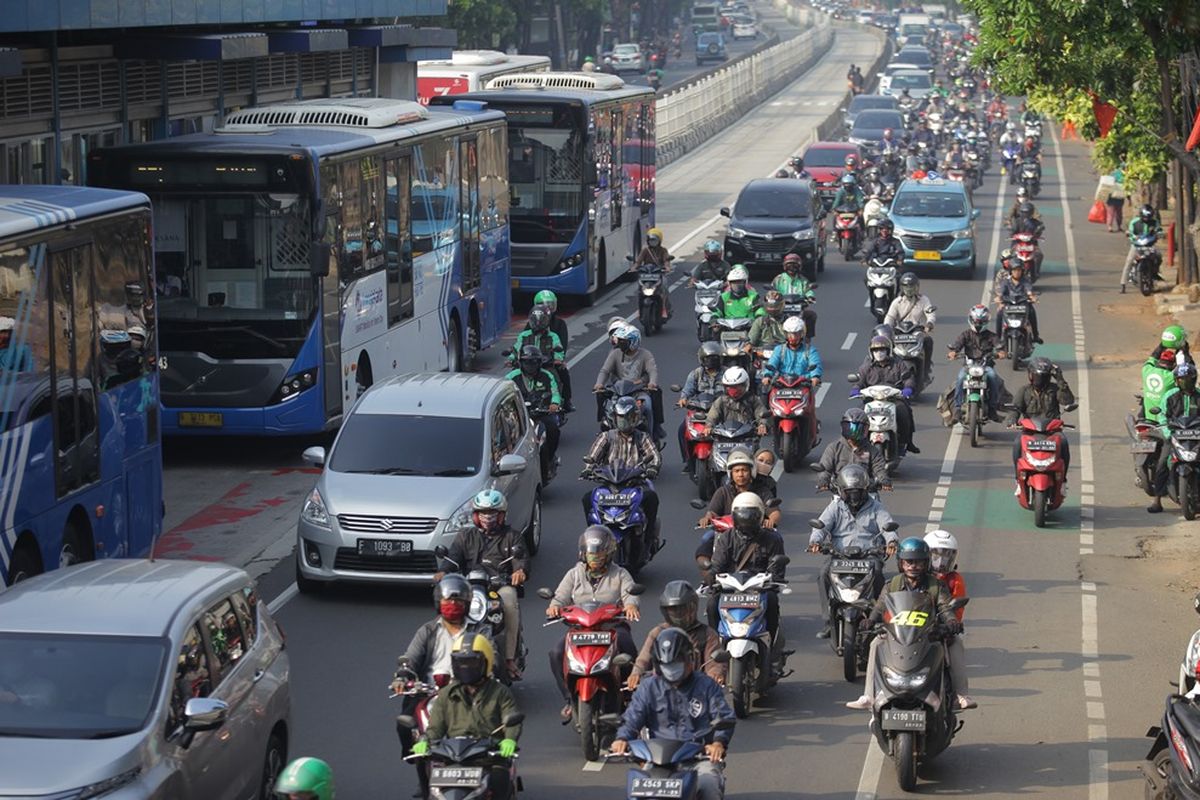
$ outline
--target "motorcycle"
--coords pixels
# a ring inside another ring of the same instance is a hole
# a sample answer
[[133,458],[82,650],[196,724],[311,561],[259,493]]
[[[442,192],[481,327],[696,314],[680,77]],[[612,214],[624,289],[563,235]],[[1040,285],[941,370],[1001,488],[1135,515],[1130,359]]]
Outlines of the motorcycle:
[[[783,294],[784,312],[785,318],[795,316],[804,319],[805,315],[804,313],[807,308],[815,303],[815,297],[808,295],[792,293],[794,294]],[[805,340],[810,342],[815,333],[815,324],[809,326],[806,332]],[[767,353],[768,360],[771,353]]]
[[[712,437],[706,433],[707,421],[707,413],[716,397],[711,393],[702,393],[689,400],[683,411],[687,415],[684,427],[684,442],[689,461],[694,465],[691,475],[692,481],[697,485],[700,498],[707,501],[720,483],[719,475],[715,474],[710,460],[713,450]],[[681,389],[677,385],[670,388],[677,393]]]
[[1162,260],[1161,254],[1156,250],[1157,234],[1151,233],[1132,240],[1135,251],[1134,272],[1138,286],[1143,296],[1148,296],[1153,293],[1155,281],[1158,275]]
[[[1061,419],[1033,418],[1026,417],[1019,420],[1019,455],[1016,466],[1017,496],[1022,509],[1033,509],[1035,525],[1040,528],[1045,526],[1047,512],[1057,510],[1065,498],[1066,466],[1062,458],[1063,435],[1062,430],[1067,427]],[[1067,411],[1074,409],[1072,405],[1065,407]]]
[[[695,764],[708,758],[704,749],[704,743],[713,731],[730,730],[737,724],[731,720],[714,720],[711,730],[689,741],[660,738],[630,740],[628,753],[623,755],[606,754],[606,760],[621,760],[639,762],[641,768],[631,768],[627,774],[625,794],[629,800],[697,800],[699,789]],[[621,724],[618,716],[614,724]]]
[[697,335],[699,342],[713,340],[713,314],[718,302],[724,281],[720,280],[700,281],[695,282],[694,309],[697,320]]
[[[960,727],[956,721],[956,701],[944,643],[945,631],[937,624],[936,611],[929,595],[923,592],[896,592],[886,594],[882,633],[878,627],[872,634],[884,636],[878,647],[873,685],[877,688],[873,703],[871,728],[882,751],[894,760],[900,789],[907,792],[915,788],[918,762],[932,759],[947,748]],[[969,598],[957,598],[949,604],[955,610],[966,605]]]
[[[652,335],[658,332],[665,324],[664,310],[666,306],[666,288],[664,284],[664,278],[667,273],[667,265],[648,263],[636,267],[639,290],[639,320],[646,335]],[[626,260],[633,262],[635,257],[627,255]],[[675,256],[667,256],[668,265]]]
[[722,483],[726,470],[729,455],[736,449],[741,448],[753,454],[759,447],[759,439],[756,423],[744,423],[733,421],[726,421],[714,427],[711,432],[712,444],[712,451],[710,459],[710,469],[714,483],[714,490]]
[[749,343],[749,333],[753,320],[749,318],[727,318],[722,317],[713,319],[713,328],[717,339],[721,346],[722,369],[727,369],[734,366],[739,366],[750,372],[753,367],[753,360]]
[[1001,174],[1010,176],[1009,184],[1016,183],[1016,169],[1019,158],[1019,147],[1014,144],[1010,144],[1003,147],[1001,153]]
[[[775,642],[771,642],[766,620],[767,592],[791,593],[783,581],[776,581],[769,572],[739,571],[717,574],[711,591],[718,592],[718,631],[724,648],[730,655],[726,687],[730,692],[735,713],[739,719],[748,716],[754,695],[763,695],[789,672],[784,672],[784,663],[789,652],[783,650],[783,631],[779,630]],[[776,555],[771,566],[786,566],[790,560],[787,556]]]
[[[468,571],[464,576],[471,588],[472,595],[466,618],[468,629],[484,634],[503,651],[507,635],[499,589],[507,584],[501,573],[505,565],[512,561],[512,556],[499,562],[486,558],[483,564]],[[528,650],[523,637],[523,632],[520,628],[514,633],[518,638],[516,663],[520,671],[524,672]],[[437,557],[450,563],[460,570],[463,566],[450,557],[447,547],[439,545],[434,551]],[[498,678],[507,684],[511,684],[511,677],[498,665],[496,672]],[[515,587],[519,598],[524,596],[524,587]]]
[[925,116],[928,128],[933,135],[935,144],[939,145],[943,143],[943,115],[938,112],[928,112]]
[[991,365],[990,359],[978,360],[965,357],[965,375],[963,381],[963,396],[962,417],[960,421],[969,432],[971,447],[978,447],[984,425],[988,419],[987,409],[996,407],[1001,398],[989,398],[986,371]]
[[[521,724],[524,720],[524,714],[517,712],[506,716],[502,725],[498,727],[486,738],[464,737],[448,737],[431,743],[426,754],[405,756],[405,761],[428,759],[431,796],[449,800],[467,800],[484,796],[507,800],[514,800],[523,786],[515,768],[516,754],[506,760],[495,748],[494,736],[499,735],[505,728]],[[498,763],[504,763],[508,772],[508,791],[499,798],[492,766]],[[397,725],[411,729],[417,728],[416,722],[409,714],[397,718]]]
[[[619,715],[627,701],[623,688],[623,671],[633,662],[629,655],[618,652],[618,640],[614,626],[626,619],[621,605],[590,602],[563,608],[559,618],[549,621],[546,625],[564,624],[568,626],[562,668],[571,699],[573,724],[580,738],[584,758],[595,762],[604,748],[608,746],[620,722]],[[537,593],[542,599],[553,600],[553,591],[542,587]],[[605,718],[608,714],[616,715],[616,724]],[[643,588],[635,584],[633,594],[640,594]]]
[[1169,444],[1167,492],[1170,498],[1178,504],[1185,519],[1189,521],[1194,520],[1200,510],[1200,464],[1196,464],[1200,457],[1200,416],[1171,418],[1167,421]]
[[1030,159],[1020,161],[1018,182],[1025,188],[1030,198],[1036,198],[1040,191],[1040,184],[1041,170],[1036,160]]
[[816,417],[812,380],[807,377],[780,375],[772,381],[768,394],[768,406],[775,420],[775,449],[783,463],[784,470],[789,473],[798,470],[806,454],[820,443],[819,423]]
[[867,267],[865,279],[871,310],[877,322],[882,322],[891,304],[898,293],[898,269],[896,259],[877,257],[871,260]]
[[[1134,483],[1145,491],[1148,496],[1155,497],[1154,481],[1157,470],[1160,449],[1164,444],[1163,438],[1156,423],[1140,415],[1128,414],[1126,418],[1126,427],[1131,439],[1130,450],[1134,460]],[[1137,402],[1140,409],[1142,403],[1141,396],[1137,395]]]
[[873,195],[868,200],[864,207],[863,213],[866,229],[866,238],[867,242],[873,241],[877,236],[878,225],[887,217],[885,207],[879,195]]
[[1035,233],[1019,232],[1012,235],[1012,247],[1013,257],[1020,262],[1024,270],[1030,277],[1030,282],[1035,283],[1040,277],[1038,237]]
[[[912,364],[916,378],[916,387],[915,396],[919,396],[923,389],[933,381],[931,365],[926,358],[925,341],[928,335],[924,328],[909,320],[905,320],[896,324],[892,338],[894,355]],[[931,307],[930,312],[936,311],[936,307]]]
[[862,235],[860,213],[856,210],[835,210],[835,235],[837,239],[839,251],[846,261],[851,261],[860,248]]
[[1011,361],[1013,372],[1020,371],[1022,362],[1030,357],[1033,352],[1033,344],[1031,327],[1029,321],[1029,306],[1027,301],[1020,303],[1004,303],[1002,308],[1003,320],[1003,335],[1004,349]]
[[1023,139],[1028,139],[1032,138],[1035,142],[1040,142],[1042,135],[1042,130],[1041,121],[1036,122],[1026,122],[1024,125]]
[[[894,474],[903,456],[898,434],[896,405],[902,396],[901,390],[889,385],[874,385],[863,388],[860,393],[864,401],[864,411],[868,420],[868,437],[870,442],[880,448],[886,461],[889,475]],[[858,373],[852,373],[846,377],[852,383],[857,383],[859,379]]]
[[1151,764],[1140,768],[1147,782],[1144,796],[1149,800],[1200,800],[1200,745],[1197,741],[1197,733],[1200,729],[1200,709],[1196,703],[1196,698],[1189,693],[1168,695],[1161,725],[1149,729],[1146,735],[1155,741],[1145,759]]
[[[1181,662],[1177,686],[1181,694],[1192,696],[1197,693],[1196,687],[1200,678],[1200,630],[1196,630],[1190,639],[1182,661]],[[1193,599],[1193,607],[1200,615],[1200,593]]]
[[600,484],[592,493],[587,523],[609,527],[618,543],[617,562],[635,575],[652,560],[655,554],[665,546],[665,540],[660,537],[661,520],[657,521],[654,531],[646,531],[647,519],[641,507],[644,486],[654,487],[641,467],[615,469],[608,465],[586,468],[579,477],[583,480],[592,480]]
[[[565,416],[561,411],[556,413],[550,411],[550,399],[548,395],[543,394],[539,396],[527,396],[524,400],[528,415],[535,427],[535,438],[539,445],[539,453],[545,448],[546,434],[545,420],[550,419],[560,428],[565,424]],[[561,464],[561,458],[556,455],[552,458],[543,458],[541,468],[543,486],[548,486],[554,479]]]

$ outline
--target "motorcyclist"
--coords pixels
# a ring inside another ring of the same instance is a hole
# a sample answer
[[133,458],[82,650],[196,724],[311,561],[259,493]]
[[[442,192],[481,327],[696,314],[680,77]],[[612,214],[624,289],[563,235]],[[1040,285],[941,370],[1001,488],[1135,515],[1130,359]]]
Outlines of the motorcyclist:
[[[812,554],[820,553],[823,546],[829,546],[837,553],[851,547],[869,549],[884,548],[887,558],[896,550],[896,536],[892,529],[894,521],[881,502],[870,494],[872,484],[870,475],[864,465],[853,463],[842,467],[837,474],[836,495],[818,517],[825,527],[812,529],[807,550]],[[830,575],[828,565],[819,574],[818,580],[823,626],[816,636],[822,639],[830,637],[829,613]],[[876,593],[883,584],[882,562],[876,572]]]
[[[930,570],[949,592],[952,600],[968,597],[965,580],[957,570],[958,545],[956,537],[948,531],[940,529],[925,534],[924,540],[930,549]],[[954,683],[960,709],[976,709],[977,703],[968,695],[969,683],[966,671],[966,657],[961,634],[949,638],[946,643],[949,666],[955,677]],[[958,621],[962,623],[965,607],[960,607],[953,612]]]
[[[712,576],[738,571],[769,572],[775,580],[784,581],[786,566],[774,556],[784,556],[784,543],[780,534],[763,526],[765,515],[765,505],[760,497],[752,492],[742,492],[735,497],[731,510],[734,528],[728,535],[716,537],[711,569]],[[766,620],[771,639],[775,674],[779,674],[783,652],[783,633],[779,628],[779,603],[777,593],[767,592]],[[717,630],[720,593],[714,591],[710,596],[707,609],[709,625]]]
[[1021,142],[1021,138],[1016,128],[1016,123],[1010,120],[1005,123],[1005,129],[1003,134],[999,137],[998,144],[999,148],[1002,152],[1009,147],[1019,149]]
[[889,385],[901,390],[901,398],[895,403],[898,443],[910,452],[919,454],[920,450],[914,443],[914,420],[908,401],[915,392],[915,374],[911,364],[894,356],[891,340],[885,336],[873,336],[869,344],[869,356],[859,368],[859,380],[850,395],[857,397],[861,395],[861,390],[874,385]]
[[1020,105],[1021,116],[1020,117],[1022,124],[1027,126],[1038,125],[1040,126],[1042,118],[1039,112],[1029,108],[1024,101]]
[[930,128],[926,119],[922,118],[918,123],[917,127],[912,139],[916,152],[920,153],[920,146],[922,145],[931,150],[936,145],[936,137],[934,133]]
[[[564,353],[569,345],[569,334],[567,322],[557,314],[558,298],[552,290],[541,290],[534,295],[534,306],[541,306],[547,309],[551,314],[550,329],[558,338]],[[572,393],[570,375],[565,363],[556,365],[556,374],[558,378],[563,401],[563,409],[568,412],[573,411]]]
[[302,757],[292,761],[281,771],[272,788],[271,800],[335,800],[335,790],[332,770],[326,761],[311,757]]
[[733,729],[712,731],[715,722],[735,720],[719,684],[707,675],[694,669],[696,658],[691,637],[682,629],[670,627],[658,634],[652,649],[653,674],[640,682],[630,701],[610,750],[615,756],[627,754],[630,739],[639,738],[645,728],[650,737],[689,741],[704,737],[706,760],[695,762],[698,800],[722,800],[725,789],[723,763]]
[[762,385],[767,388],[776,376],[797,377],[805,377],[810,379],[814,387],[820,384],[823,373],[823,368],[819,352],[809,343],[805,323],[800,317],[793,316],[785,320],[782,326],[785,337],[785,342],[776,346],[763,368]]
[[489,764],[488,782],[491,797],[509,797],[509,761],[515,755],[522,725],[505,726],[505,719],[519,710],[512,692],[505,684],[491,677],[495,656],[491,643],[483,635],[467,632],[456,638],[450,654],[453,680],[438,696],[437,701],[429,705],[429,722],[423,736],[413,747],[414,756],[428,754],[430,743],[446,738],[468,737],[478,739],[493,739],[498,728],[503,728],[502,737],[496,745],[501,760]]
[[[1139,211],[1137,216],[1130,220],[1127,231],[1130,245],[1121,273],[1121,290],[1124,294],[1126,285],[1129,281],[1132,268],[1136,258],[1137,247],[1134,243],[1138,238],[1151,235],[1160,236],[1162,232],[1161,222],[1153,207],[1148,204],[1144,204]],[[1162,280],[1161,275],[1155,274],[1155,280]]]
[[[716,342],[709,341],[701,344],[697,353],[699,365],[688,374],[676,405],[682,408],[702,394],[717,395],[722,389],[720,382],[721,372],[721,346]],[[687,423],[686,417],[680,424],[678,435],[681,457],[684,464],[683,472],[690,474],[694,468],[694,464],[689,457],[685,435]]]
[[749,273],[743,265],[736,263],[726,276],[728,288],[720,294],[714,310],[715,316],[728,319],[736,319],[751,318],[764,312],[758,307],[759,295],[749,284]]
[[[1000,422],[999,405],[1002,395],[1002,381],[990,362],[992,356],[1003,358],[1004,354],[998,335],[988,327],[990,315],[986,306],[978,303],[968,311],[968,327],[949,345],[947,359],[953,361],[961,354],[974,361],[986,361],[985,374],[987,385],[989,407],[985,411],[988,418]],[[966,366],[960,369],[956,380],[954,398],[954,418],[959,420],[964,399],[964,383],[966,376]]]
[[868,441],[868,418],[861,408],[852,407],[846,410],[841,419],[841,438],[827,445],[818,463],[820,468],[817,485],[819,491],[830,491],[842,468],[850,464],[859,464],[868,471],[872,487],[890,491],[892,484],[885,459],[880,449]]
[[785,340],[785,335],[782,329],[783,316],[785,312],[785,307],[783,295],[775,289],[769,289],[764,295],[763,310],[765,314],[755,317],[748,334],[750,346],[756,349],[772,348]]
[[[1200,413],[1200,394],[1197,390],[1197,369],[1195,365],[1184,361],[1173,369],[1174,387],[1165,395],[1161,406],[1163,418],[1167,421],[1182,418],[1193,417]],[[1169,474],[1168,465],[1170,450],[1167,446],[1160,447],[1154,483],[1155,495],[1153,502],[1146,510],[1151,513],[1158,513],[1162,511],[1161,497],[1166,493]],[[1170,439],[1170,429],[1164,424],[1160,429],[1165,439]]]
[[928,297],[921,293],[919,280],[916,274],[910,271],[901,276],[899,282],[900,293],[891,303],[885,315],[884,322],[894,328],[902,322],[912,322],[926,332],[923,346],[930,379],[932,379],[933,347],[932,333],[936,322],[936,309]]
[[[1014,238],[1019,234],[1027,234],[1040,239],[1045,229],[1044,223],[1037,217],[1037,213],[1033,203],[1025,202],[1018,205],[1017,216],[1013,222],[1011,231]],[[1035,274],[1040,274],[1044,254],[1039,246],[1034,252],[1034,266]]]
[[[1059,419],[1065,407],[1074,407],[1075,397],[1063,375],[1061,367],[1044,357],[1037,357],[1030,361],[1027,368],[1028,383],[1020,388],[1013,400],[1008,421],[1009,427],[1016,427],[1020,419],[1030,417],[1040,417],[1050,419]],[[1064,466],[1069,468],[1070,460],[1069,442],[1066,437],[1061,436],[1061,455]],[[1013,460],[1014,468],[1020,456],[1020,436],[1013,442]]]
[[[1014,201],[1006,217],[1006,225],[1011,232],[1015,230],[1020,213],[1022,204],[1030,202],[1028,191],[1024,185],[1017,187]],[[1042,218],[1035,205],[1032,211],[1032,217],[1040,222]]]
[[[1163,404],[1166,394],[1174,388],[1174,370],[1178,363],[1188,363],[1182,355],[1177,358],[1175,349],[1159,347],[1143,363],[1142,371],[1141,392],[1142,401],[1140,412],[1143,417],[1159,424],[1164,424],[1166,420],[1163,408]],[[1158,413],[1152,413],[1150,409],[1157,409]]]
[[[585,529],[578,539],[578,561],[563,575],[546,610],[547,618],[554,619],[559,617],[563,608],[589,602],[620,605],[624,609],[625,620],[614,626],[619,652],[635,657],[637,650],[628,623],[640,620],[638,597],[634,593],[635,582],[628,570],[612,562],[617,550],[616,540],[609,528],[599,525],[592,525]],[[566,704],[561,713],[563,720],[569,720],[573,712],[562,666],[565,652],[565,637],[558,638],[549,656],[551,671]]]
[[1033,293],[1032,286],[1026,276],[1023,264],[1015,259],[1010,262],[1006,280],[994,285],[994,302],[998,308],[995,329],[998,336],[1002,336],[1004,323],[1004,304],[1023,303],[1027,305],[1028,314],[1027,318],[1031,328],[1033,342],[1039,344],[1044,343],[1040,336],[1035,305],[1038,297]]
[[889,258],[894,259],[897,268],[904,263],[904,251],[903,246],[899,239],[894,236],[894,224],[889,218],[885,218],[879,223],[877,235],[863,253],[862,258],[863,265],[869,265],[875,258]]
[[1029,163],[1036,165],[1037,169],[1037,173],[1040,178],[1041,171],[1041,156],[1040,145],[1031,137],[1026,137],[1023,142],[1019,151],[1018,157],[1022,164]]
[[663,244],[663,233],[658,227],[648,229],[646,237],[646,244],[635,260],[631,270],[636,271],[642,267],[652,265],[661,269],[664,278],[659,287],[659,293],[662,300],[661,306],[663,319],[669,319],[672,313],[670,298],[670,293],[667,289],[665,276],[671,273],[671,263],[672,257],[667,249]]
[[956,140],[951,145],[944,157],[941,165],[943,172],[952,169],[966,170],[966,160],[962,148],[961,142]]
[[886,157],[896,153],[899,145],[892,128],[886,128],[883,132],[882,137],[879,143],[880,154]]
[[782,266],[783,271],[772,280],[771,287],[782,295],[799,295],[808,298],[809,304],[804,307],[801,313],[807,327],[809,338],[815,336],[817,315],[811,304],[815,299],[815,284],[803,275],[802,257],[796,253],[788,253],[784,258]]
[[[634,327],[626,323],[612,335],[617,347],[609,352],[597,376],[594,391],[598,393],[615,381],[623,379],[639,384],[644,391],[648,393],[652,402],[654,439],[659,440],[663,438],[662,429],[661,397],[659,393],[657,364],[653,355],[649,350],[641,347],[641,333]],[[597,421],[602,420],[604,411],[603,398],[598,396]]]
[[508,503],[503,493],[494,488],[481,490],[472,499],[472,527],[462,529],[449,546],[447,556],[439,560],[439,571],[434,578],[439,581],[444,574],[457,573],[465,575],[478,568],[505,580],[505,584],[498,589],[505,629],[504,641],[496,643],[502,646],[506,669],[510,678],[517,681],[522,675],[516,661],[520,639],[521,622],[519,612],[517,588],[524,583],[527,577],[528,559],[523,532],[513,530],[506,522]]
[[720,685],[725,685],[726,664],[714,661],[712,657],[721,647],[720,637],[714,629],[698,619],[699,594],[691,584],[683,580],[674,580],[667,583],[660,597],[660,608],[664,621],[650,630],[645,639],[627,683],[628,688],[635,690],[644,675],[653,671],[653,646],[659,634],[671,627],[684,631],[692,641],[694,652],[693,668],[706,674]]
[[835,211],[853,211],[860,214],[866,200],[866,196],[859,185],[856,176],[852,173],[848,172],[841,177],[839,188],[833,200],[832,207]]
[[512,352],[512,361],[516,361],[523,348],[528,345],[537,347],[544,355],[548,362],[556,366],[564,362],[565,356],[564,344],[551,329],[552,314],[546,306],[534,305],[530,312],[526,328],[518,334]]
[[[930,547],[924,540],[916,537],[908,537],[900,543],[897,553],[897,558],[901,571],[888,582],[867,619],[861,624],[869,629],[882,621],[886,609],[887,595],[902,591],[927,593],[931,598],[938,622],[950,635],[961,636],[963,625],[951,608],[951,590],[930,572]],[[852,709],[871,709],[876,691],[873,685],[880,637],[876,636],[871,641],[864,696],[846,705]],[[958,698],[959,709],[973,708],[973,701],[961,693]]]
[[[734,500],[744,492],[753,492],[765,503],[777,497],[777,485],[771,477],[758,474],[755,461],[745,449],[737,448],[730,453],[726,465],[729,480],[714,492],[705,513],[698,521],[700,527],[708,526],[712,519],[731,515]],[[710,530],[703,535],[695,554],[696,559],[712,559],[715,544],[714,532]],[[776,530],[781,520],[781,513],[778,507],[766,510],[763,519],[763,527]]]
[[[585,471],[607,465],[616,469],[641,467],[647,482],[642,487],[642,508],[647,524],[647,536],[654,536],[660,499],[650,483],[658,474],[661,468],[661,457],[653,439],[639,429],[641,412],[636,402],[632,398],[622,397],[615,402],[615,427],[607,431],[601,431],[584,457]],[[585,518],[591,509],[591,493],[590,489],[581,497]]]
[[725,370],[720,380],[725,394],[719,395],[710,408],[706,420],[706,432],[711,434],[712,429],[728,421],[743,423],[757,423],[757,432],[759,436],[765,435],[770,412],[761,398],[755,393],[750,391],[750,379],[746,369],[734,366]]
[[703,246],[704,258],[696,264],[691,273],[690,282],[692,286],[698,281],[711,281],[716,280],[725,281],[731,267],[723,258],[721,243],[714,239],[708,239]]
[[799,179],[811,179],[812,175],[805,169],[803,156],[797,155],[790,159],[789,164],[795,177]]
[[549,414],[541,417],[541,421],[545,431],[545,440],[540,452],[542,476],[550,475],[550,468],[555,462],[561,434],[556,415],[564,402],[555,375],[543,366],[545,362],[543,353],[534,345],[530,344],[521,348],[519,356],[519,367],[510,371],[506,377],[517,385],[525,399],[537,403],[548,400],[547,410]]

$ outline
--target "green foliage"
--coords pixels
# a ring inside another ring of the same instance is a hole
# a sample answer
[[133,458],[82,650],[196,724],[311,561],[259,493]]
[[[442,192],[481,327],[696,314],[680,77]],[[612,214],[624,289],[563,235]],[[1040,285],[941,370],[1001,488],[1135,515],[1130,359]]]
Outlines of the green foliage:
[[458,32],[458,49],[489,49],[498,45],[512,34],[517,24],[517,16],[510,4],[504,0],[449,0],[446,24]]

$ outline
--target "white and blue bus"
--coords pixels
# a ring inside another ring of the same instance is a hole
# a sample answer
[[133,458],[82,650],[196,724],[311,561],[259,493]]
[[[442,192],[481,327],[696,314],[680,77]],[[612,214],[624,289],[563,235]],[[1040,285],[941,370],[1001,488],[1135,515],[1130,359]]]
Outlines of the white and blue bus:
[[144,191],[154,204],[164,433],[171,434],[279,435],[306,434],[334,428],[358,395],[373,383],[406,371],[465,370],[476,352],[497,340],[512,318],[505,123],[503,115],[471,102],[431,110],[413,101],[362,98],[296,102],[235,112],[214,132],[98,151],[91,159],[89,178],[96,185]]
[[147,555],[162,528],[163,501],[154,304],[151,277],[152,254],[150,201],[142,194],[97,189],[48,186],[0,186],[0,555],[0,575],[4,586],[60,566],[97,558]]
[[647,230],[655,224],[655,92],[646,86],[628,86],[619,78],[608,74],[539,72],[498,77],[489,82],[487,89],[450,98],[432,98],[434,106],[463,98],[486,102],[489,108],[505,112],[508,119],[508,172],[512,196],[509,211],[512,234],[512,271],[519,290],[527,293],[549,288],[557,293],[592,297],[627,270],[626,255],[639,253]]

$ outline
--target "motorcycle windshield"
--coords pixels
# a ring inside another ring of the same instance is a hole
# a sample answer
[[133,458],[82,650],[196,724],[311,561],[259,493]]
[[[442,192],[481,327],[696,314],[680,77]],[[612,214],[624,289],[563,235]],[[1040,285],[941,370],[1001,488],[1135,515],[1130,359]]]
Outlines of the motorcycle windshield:
[[926,592],[902,591],[892,592],[888,591],[884,601],[885,605],[883,619],[890,641],[900,647],[895,649],[917,653],[925,648],[916,645],[928,642],[929,633],[938,622],[932,600]]
[[713,436],[718,438],[733,439],[748,437],[753,433],[754,429],[751,423],[744,423],[731,421],[722,423],[713,429]]
[[613,394],[619,397],[628,396],[633,396],[643,391],[643,385],[638,382],[626,379],[621,379],[614,382],[608,387]]
[[596,475],[600,482],[614,487],[618,487],[641,481],[644,475],[644,470],[640,467],[606,465],[599,466],[596,470]]
[[471,737],[447,737],[431,745],[430,754],[436,758],[455,763],[463,763],[473,758],[486,757],[492,748],[492,741],[488,739],[479,739]]

